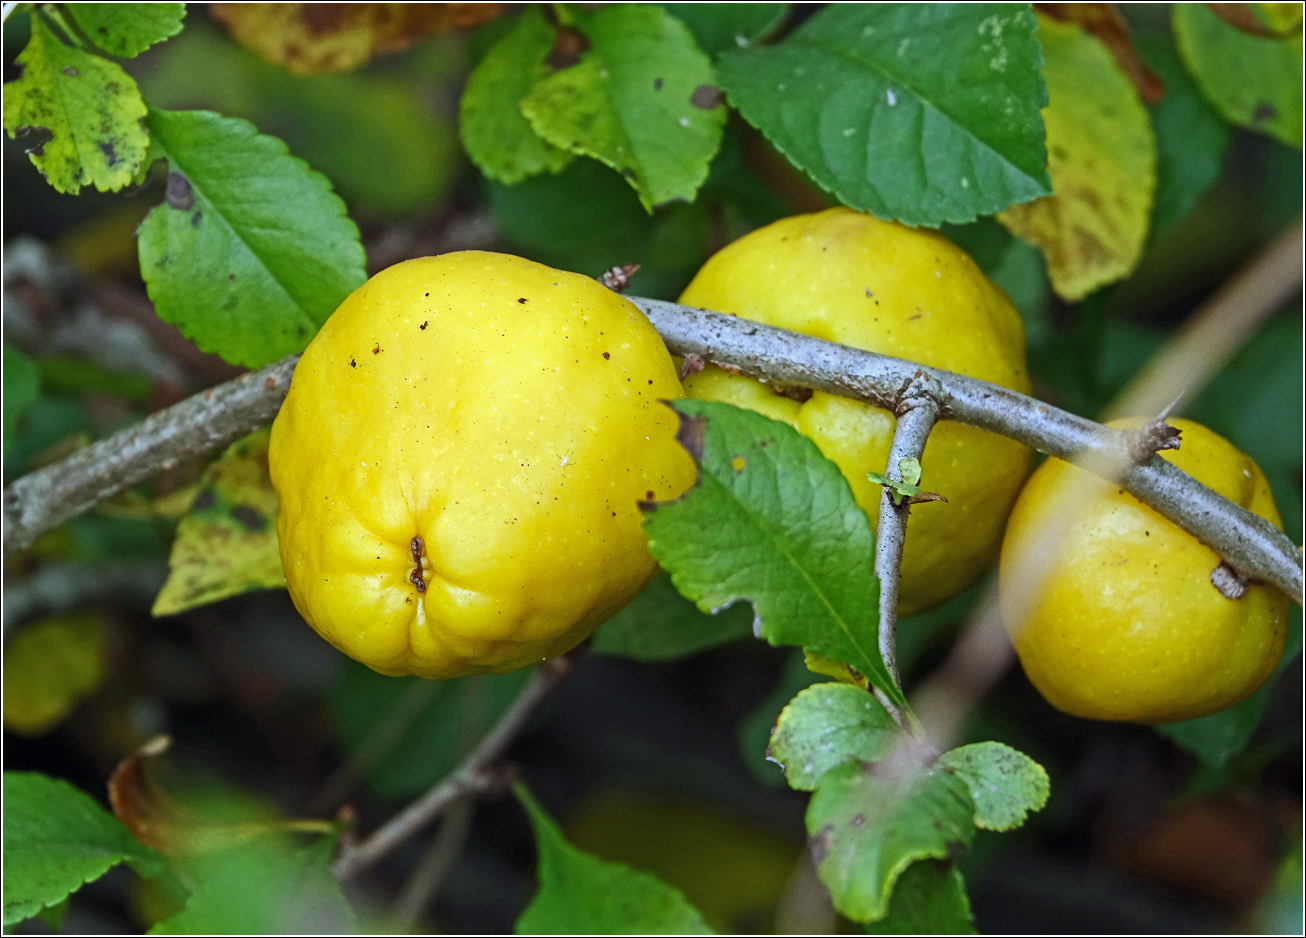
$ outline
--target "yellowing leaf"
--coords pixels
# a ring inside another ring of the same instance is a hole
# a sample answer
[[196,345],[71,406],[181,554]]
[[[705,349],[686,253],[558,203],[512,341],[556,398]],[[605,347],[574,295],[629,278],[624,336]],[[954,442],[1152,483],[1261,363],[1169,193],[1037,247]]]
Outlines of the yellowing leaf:
[[1044,76],[1049,90],[1049,105],[1043,110],[1053,195],[1005,210],[996,216],[1009,230],[1039,247],[1047,259],[1050,278],[1057,293],[1066,300],[1078,301],[1099,287],[1127,277],[1138,263],[1145,242],[1156,181],[1156,146],[1148,115],[1133,85],[1102,42],[1076,26],[1039,17],[1039,34],[1045,54]]
[[40,621],[20,628],[5,650],[3,658],[3,722],[6,729],[24,736],[38,736],[47,732],[64,720],[84,700],[98,689],[105,676],[108,646],[105,621],[98,613],[82,613]]
[[144,160],[150,138],[141,123],[147,109],[132,78],[114,63],[66,45],[56,37],[37,14],[33,13],[31,39],[16,61],[22,69],[22,77],[4,86],[3,125],[11,138],[38,135],[28,152],[31,160],[55,190],[75,195],[88,183],[103,191],[116,191],[130,183]]
[[1275,35],[1285,35],[1301,28],[1303,24],[1304,5],[1300,2],[1289,3],[1257,3],[1261,18]]
[[804,663],[807,669],[811,672],[832,678],[839,682],[856,686],[864,690],[869,690],[869,684],[867,679],[850,666],[833,658],[820,655],[804,648]]
[[220,3],[209,6],[216,18],[225,23],[239,41],[265,59],[300,75],[353,69],[380,55],[400,51],[422,40],[453,28],[473,26],[500,16],[505,5],[497,3]]
[[180,521],[169,561],[170,574],[151,611],[157,616],[170,615],[250,590],[285,586],[276,531],[278,501],[268,476],[267,454],[269,431],[265,429],[236,442],[206,472],[189,513]]

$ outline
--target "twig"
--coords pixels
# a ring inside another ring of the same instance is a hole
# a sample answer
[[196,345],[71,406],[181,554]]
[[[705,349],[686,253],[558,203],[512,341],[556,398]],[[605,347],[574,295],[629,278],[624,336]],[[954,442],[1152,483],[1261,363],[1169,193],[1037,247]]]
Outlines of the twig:
[[[911,506],[906,500],[896,505],[890,486],[883,486],[876,535],[875,573],[879,581],[879,650],[896,686],[901,690],[902,684],[896,660],[895,632],[902,559],[907,522]],[[897,409],[898,417],[885,472],[886,477],[903,482],[899,463],[908,459],[920,459],[939,412],[937,399],[924,380],[916,380],[910,385]]]
[[28,547],[41,535],[99,503],[171,468],[187,458],[210,453],[271,422],[287,392],[297,357],[292,355],[257,372],[244,375],[186,399],[68,457],[21,477],[5,489],[3,533],[5,554]]
[[520,694],[491,730],[447,777],[390,819],[367,838],[343,853],[334,863],[333,872],[341,881],[352,878],[422,829],[459,799],[493,790],[502,784],[502,775],[493,771],[492,766],[503,754],[539,706],[572,671],[574,664],[570,655],[562,655],[543,664]]
[[316,814],[331,810],[350,794],[361,779],[372,771],[396,747],[442,686],[435,681],[421,681],[413,684],[367,740],[353,752],[349,759],[332,774],[306,808],[307,813]]
[[[1303,599],[1302,555],[1272,524],[1213,492],[1176,467],[1154,455],[1145,464],[1121,463],[1114,455],[1128,449],[1128,435],[994,384],[733,317],[656,300],[631,298],[650,318],[674,355],[693,355],[772,383],[818,389],[893,409],[901,393],[919,373],[939,384],[941,417],[1014,438],[1048,454],[1092,468],[1096,465],[1126,465],[1126,470],[1106,476],[1213,549],[1244,579],[1272,583],[1301,606]],[[283,399],[296,358],[292,357],[159,412],[138,425],[16,481],[4,493],[4,541],[6,553],[28,546],[43,532],[180,460],[219,448],[270,421]]]
[[475,810],[475,799],[468,797],[455,802],[449,809],[430,845],[409,878],[395,904],[395,913],[401,924],[413,929],[437,895],[443,882],[462,849],[471,828]]
[[25,621],[39,615],[64,614],[86,607],[120,603],[148,608],[166,579],[168,567],[162,561],[141,560],[98,563],[51,562],[43,564],[30,576],[4,585],[3,630],[6,637]]

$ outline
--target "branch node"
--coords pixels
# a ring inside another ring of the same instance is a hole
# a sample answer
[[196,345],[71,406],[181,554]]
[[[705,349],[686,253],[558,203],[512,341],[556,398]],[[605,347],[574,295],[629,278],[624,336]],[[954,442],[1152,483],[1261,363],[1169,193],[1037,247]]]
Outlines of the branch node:
[[1225,598],[1232,600],[1237,600],[1245,596],[1251,586],[1251,581],[1237,573],[1227,562],[1222,561],[1212,571],[1210,575],[1210,581]]
[[1155,453],[1161,450],[1170,449],[1179,450],[1181,442],[1181,430],[1167,424],[1164,414],[1136,431],[1127,431],[1126,444],[1131,462],[1135,465],[1143,464]]
[[616,265],[605,272],[598,278],[601,284],[614,292],[621,293],[630,286],[630,279],[641,265],[637,264]]

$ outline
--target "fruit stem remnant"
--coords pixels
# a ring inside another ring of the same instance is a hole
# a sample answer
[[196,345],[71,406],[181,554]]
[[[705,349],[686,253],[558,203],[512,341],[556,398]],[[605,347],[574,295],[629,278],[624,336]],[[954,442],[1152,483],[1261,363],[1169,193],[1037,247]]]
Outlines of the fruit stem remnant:
[[[631,297],[658,330],[673,355],[697,355],[705,361],[776,384],[823,390],[892,410],[918,373],[938,382],[941,419],[953,420],[1021,441],[1045,453],[1086,466],[1113,466],[1107,477],[1212,548],[1244,579],[1269,583],[1303,605],[1303,557],[1288,538],[1267,521],[1225,499],[1155,454],[1142,463],[1124,465],[1113,455],[1129,448],[1123,433],[997,385],[734,317],[662,301]],[[293,356],[156,412],[146,420],[14,481],[4,492],[4,553],[28,548],[41,534],[185,459],[213,452],[272,421],[285,395],[298,356]]]
[[494,767],[541,704],[575,669],[575,651],[552,659],[541,665],[525,687],[495,725],[449,775],[386,822],[371,835],[357,844],[344,849],[331,868],[337,878],[344,881],[357,875],[414,835],[462,799],[500,790],[511,780],[501,768]]
[[[901,566],[907,522],[911,506],[908,500],[896,505],[891,487],[883,485],[876,534],[875,573],[879,581],[879,612],[878,643],[881,656],[896,686],[901,690],[902,684],[896,661],[896,645],[895,634]],[[923,373],[918,373],[904,391],[894,409],[897,419],[885,473],[890,480],[903,482],[900,463],[908,459],[920,460],[930,433],[940,413],[938,394],[931,385],[938,385]]]

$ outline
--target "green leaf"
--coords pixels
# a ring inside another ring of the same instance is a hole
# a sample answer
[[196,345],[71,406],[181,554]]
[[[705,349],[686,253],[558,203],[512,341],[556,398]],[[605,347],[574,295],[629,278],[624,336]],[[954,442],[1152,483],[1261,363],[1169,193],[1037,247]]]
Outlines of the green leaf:
[[751,635],[752,618],[745,606],[732,607],[714,615],[705,615],[676,591],[667,575],[663,572],[625,607],[597,629],[590,647],[591,653],[624,657],[645,661],[672,660]]
[[1302,497],[1303,376],[1301,355],[1303,323],[1300,305],[1295,305],[1262,328],[1246,345],[1241,348],[1194,402],[1184,409],[1185,413],[1223,436],[1254,459],[1268,478],[1289,537],[1301,543]]
[[67,45],[55,37],[40,15],[31,15],[31,39],[16,61],[23,71],[20,78],[4,86],[4,125],[11,139],[34,133],[51,135],[28,150],[29,158],[57,191],[76,195],[85,184],[103,191],[117,191],[132,182],[146,155],[150,139],[141,122],[148,111],[132,78],[116,64]]
[[69,3],[62,8],[98,48],[116,57],[133,58],[153,45],[175,35],[182,30],[185,11],[185,3]]
[[321,934],[352,934],[358,931],[355,915],[329,868],[336,837],[323,837],[309,847],[290,851],[274,840],[264,838],[218,856],[205,858],[202,881],[189,897],[183,910],[150,929],[150,935],[192,934],[196,935]]
[[700,467],[698,483],[677,501],[646,507],[645,528],[654,557],[671,575],[676,588],[706,612],[746,599],[754,605],[757,635],[776,645],[797,645],[854,667],[898,704],[904,702],[879,655],[877,641],[879,588],[873,572],[874,534],[840,470],[809,440],[790,427],[752,412],[723,403],[682,399],[672,405],[682,416],[681,436]]
[[40,392],[40,375],[37,365],[16,347],[8,343],[3,344],[3,451],[7,456],[10,443],[16,432],[20,421],[36,401]]
[[1053,287],[1064,300],[1078,301],[1099,287],[1127,277],[1137,265],[1146,241],[1156,177],[1156,146],[1148,114],[1134,86],[1103,43],[1076,24],[1038,18],[1049,100],[1043,116],[1046,125],[1052,196],[1005,210],[997,217],[1010,231],[1040,247],[1046,257]]
[[522,783],[513,788],[530,818],[537,843],[539,891],[516,922],[516,934],[712,934],[711,929],[681,891],[652,875],[578,850],[564,839],[559,829]]
[[708,173],[710,163],[720,144],[726,113],[708,58],[698,49],[687,26],[656,6],[624,4],[604,7],[578,23],[591,45],[579,63],[540,81],[521,103],[521,110],[539,136],[560,149],[598,159],[622,174],[635,189],[646,210],[675,199],[692,201]]
[[268,476],[267,454],[270,431],[264,428],[230,445],[220,458],[206,470],[190,511],[180,520],[169,560],[170,572],[152,607],[153,616],[167,616],[251,590],[285,587],[276,529],[279,503]]
[[332,687],[328,700],[333,721],[354,759],[365,760],[369,785],[382,797],[398,800],[414,797],[444,777],[497,720],[517,696],[533,671],[529,669],[502,675],[478,675],[447,681],[428,681],[414,677],[388,677],[350,660]]
[[1245,750],[1259,727],[1271,694],[1284,671],[1294,664],[1303,651],[1301,608],[1294,605],[1290,608],[1289,631],[1283,655],[1276,670],[1259,689],[1239,704],[1220,712],[1191,720],[1154,726],[1155,730],[1198,758],[1207,768],[1220,769]]
[[110,635],[104,613],[84,611],[24,624],[8,642],[3,654],[3,722],[6,730],[26,736],[39,736],[54,728],[72,713],[77,706],[99,689],[110,664]]
[[966,221],[1051,192],[1040,109],[1047,101],[1033,14],[1027,4],[892,4],[830,4],[778,45],[723,53],[717,67],[733,105],[799,168],[849,206],[916,226]]
[[1134,44],[1149,66],[1165,83],[1165,96],[1150,111],[1157,144],[1157,182],[1151,227],[1154,233],[1182,219],[1200,198],[1218,179],[1223,167],[1224,155],[1231,136],[1229,127],[1201,94],[1184,68],[1172,39],[1160,33],[1145,33],[1134,36]]
[[900,774],[856,763],[846,763],[826,772],[808,805],[806,824],[819,878],[826,884],[836,909],[855,922],[878,921],[888,913],[891,893],[901,874],[915,861],[929,858],[948,859],[952,851],[968,844],[974,838],[973,805],[965,783],[953,773],[939,767],[925,772]]
[[167,157],[170,167],[168,200],[151,211],[139,230],[141,272],[160,317],[179,326],[200,348],[247,367],[258,367],[303,349],[342,300],[366,279],[358,231],[324,177],[290,154],[279,139],[259,134],[253,124],[204,111],[178,112],[151,110],[147,121],[154,144]]
[[902,935],[915,934],[927,935],[976,934],[970,904],[962,874],[952,863],[934,860],[923,860],[912,864],[899,878],[894,888],[888,912],[883,919],[864,925],[864,932],[870,934]]
[[1013,829],[1023,824],[1028,813],[1040,810],[1046,803],[1049,793],[1049,779],[1041,765],[1017,750],[998,742],[981,742],[957,748],[943,754],[938,761],[938,766],[952,771],[966,783],[975,806],[974,822],[979,828],[1002,831]]
[[139,843],[120,822],[86,794],[63,781],[37,773],[5,772],[3,776],[3,921],[6,928],[60,902],[84,884],[96,880],[113,867],[126,861],[144,876],[154,875],[161,869],[161,858],[151,849]]
[[842,683],[824,683],[805,688],[782,711],[770,739],[769,754],[771,759],[780,763],[791,788],[813,792],[825,772],[848,761],[874,762],[889,754],[902,733],[882,705],[869,693],[853,685]]
[[523,255],[555,267],[596,276],[612,266],[629,263],[642,265],[632,278],[631,292],[644,296],[675,298],[708,256],[709,221],[702,200],[694,204],[676,203],[659,209],[651,216],[645,212],[634,192],[617,173],[597,161],[576,160],[556,175],[538,175],[514,186],[489,185],[489,204],[504,238]]
[[788,16],[792,5],[787,3],[662,3],[658,4],[687,25],[700,49],[712,57],[731,49],[746,48],[768,37],[777,30]]
[[287,139],[296,153],[329,178],[340,195],[361,210],[392,216],[415,214],[440,202],[463,167],[452,123],[422,100],[422,90],[411,81],[360,72],[318,75],[306,80],[261,62],[257,74],[271,105],[264,110],[287,127]]
[[1299,149],[1302,145],[1303,97],[1303,40],[1300,28],[1294,35],[1280,39],[1254,36],[1227,24],[1203,4],[1175,4],[1173,12],[1173,28],[1181,56],[1203,92],[1225,118],[1234,124],[1265,133]]
[[556,31],[544,18],[538,6],[532,5],[526,8],[511,30],[494,44],[469,76],[459,107],[461,137],[468,155],[488,178],[510,185],[542,172],[556,173],[573,158],[571,154],[548,143],[537,136],[520,109],[520,104],[535,84],[553,71],[544,63],[556,40]]

